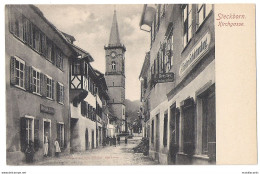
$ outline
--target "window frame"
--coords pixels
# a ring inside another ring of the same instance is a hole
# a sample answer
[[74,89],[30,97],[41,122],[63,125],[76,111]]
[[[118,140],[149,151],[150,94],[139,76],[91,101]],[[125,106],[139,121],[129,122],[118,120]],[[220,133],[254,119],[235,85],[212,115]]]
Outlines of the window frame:
[[[31,140],[33,143],[34,141],[34,119],[36,119],[32,116],[25,115],[24,118],[25,116],[26,122],[26,128],[25,126],[26,133],[26,137],[25,137],[28,145],[30,141]],[[31,138],[30,140],[30,128],[27,127],[27,124],[29,126],[27,122],[28,121],[31,120],[31,135],[32,137],[31,136],[32,140]],[[27,138],[27,137],[29,137],[28,141]],[[29,131],[27,134],[28,129]]]
[[187,4],[187,6],[186,4],[184,8],[183,6],[182,13],[183,30],[183,48],[185,48],[189,43],[193,36],[193,27],[192,23],[193,19],[193,15],[192,14],[193,10],[192,5],[194,4]]
[[[46,76],[46,98],[52,100],[54,99],[54,92],[53,85],[54,81],[53,83],[53,78],[45,74]],[[48,81],[50,81],[50,84],[48,84]],[[48,89],[49,86],[49,91]],[[50,97],[49,95],[50,93]]]
[[[32,93],[38,95],[42,96],[41,95],[41,79],[40,77],[41,71],[33,66],[32,67],[32,73],[31,71],[32,75]],[[36,73],[36,77],[34,77],[34,72]],[[37,78],[37,73],[39,76],[39,78]],[[38,90],[37,92],[37,88],[38,86]],[[35,92],[34,90],[35,87]],[[36,85],[35,83],[36,81]]]
[[59,85],[59,91],[58,92],[59,94],[57,99],[58,103],[64,105],[64,90],[65,92],[64,85],[62,83],[58,82],[57,84]]
[[57,138],[59,135],[58,141],[59,139],[59,144],[60,148],[64,148],[65,140],[65,127],[64,129],[65,125],[64,122],[59,122],[57,123],[59,127],[57,130],[57,136],[58,134]]
[[[13,86],[15,86],[24,90],[25,90],[25,65],[26,67],[25,61],[20,58],[16,56],[11,56],[16,60],[14,60],[15,62],[15,66],[14,64],[15,68],[14,66],[15,70],[14,70],[15,72],[14,77],[16,82],[15,82],[16,84]],[[17,61],[19,63],[19,67],[20,69],[21,64],[23,64],[23,70],[22,72],[19,68],[18,70],[16,66]],[[22,87],[20,84],[21,79],[20,81],[21,78],[20,75],[21,71],[23,74],[23,79],[22,77],[23,85]],[[19,77],[18,77],[17,76],[17,70],[19,73]],[[17,85],[17,77],[18,78],[18,83]]]

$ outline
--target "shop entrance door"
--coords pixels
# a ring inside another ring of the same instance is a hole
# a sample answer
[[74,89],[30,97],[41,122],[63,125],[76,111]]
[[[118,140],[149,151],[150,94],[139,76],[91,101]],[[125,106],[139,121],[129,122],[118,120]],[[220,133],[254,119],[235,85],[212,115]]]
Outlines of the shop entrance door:
[[177,111],[175,104],[170,110],[170,150],[169,148],[170,154],[170,158],[172,163],[175,164],[176,160],[176,155],[179,149],[179,114],[178,109]]
[[[48,120],[44,120],[43,123],[43,136],[44,134],[43,139],[44,145],[47,141],[48,143],[48,152],[47,156],[49,156],[51,153],[50,143],[51,135],[51,122]],[[47,136],[47,140],[46,138]]]

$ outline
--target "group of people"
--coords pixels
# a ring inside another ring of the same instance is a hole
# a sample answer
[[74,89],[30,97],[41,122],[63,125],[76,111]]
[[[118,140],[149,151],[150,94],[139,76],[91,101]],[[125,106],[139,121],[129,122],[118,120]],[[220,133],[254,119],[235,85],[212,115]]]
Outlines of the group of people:
[[[106,144],[111,145],[109,146],[115,145],[113,146],[120,145],[120,136],[119,135],[115,136],[115,135],[112,137],[107,137],[106,140]],[[127,137],[125,137],[125,142],[127,145]]]
[[[35,151],[34,146],[34,142],[30,140],[25,151],[26,161],[28,163],[32,163],[34,160],[34,155]],[[44,137],[43,148],[44,152],[43,155],[44,157],[48,157],[49,155],[49,141],[50,143],[48,133],[46,133],[46,135]],[[58,157],[59,157],[59,155],[61,151],[58,139],[58,137],[54,142],[55,156]]]

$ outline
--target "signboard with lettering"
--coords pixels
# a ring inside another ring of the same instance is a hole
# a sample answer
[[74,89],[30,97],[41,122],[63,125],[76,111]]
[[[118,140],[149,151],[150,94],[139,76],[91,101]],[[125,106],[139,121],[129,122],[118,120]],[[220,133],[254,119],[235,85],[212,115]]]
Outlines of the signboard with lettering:
[[154,82],[156,83],[160,83],[173,82],[174,80],[174,73],[170,72],[168,73],[160,73],[154,77]]
[[202,56],[208,49],[210,42],[210,36],[209,32],[207,32],[200,41],[198,41],[196,45],[195,45],[190,53],[185,60],[181,63],[179,71],[179,75],[181,76],[186,73],[189,69],[191,67],[196,63],[197,63]]
[[42,104],[40,104],[40,112],[41,112],[53,115],[55,114],[55,111],[53,107],[49,107]]

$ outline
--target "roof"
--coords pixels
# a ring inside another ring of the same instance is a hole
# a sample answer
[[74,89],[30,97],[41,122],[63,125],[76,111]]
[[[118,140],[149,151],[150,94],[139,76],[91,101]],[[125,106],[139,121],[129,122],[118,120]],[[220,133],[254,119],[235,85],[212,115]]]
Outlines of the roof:
[[117,45],[121,45],[120,40],[118,25],[117,21],[116,10],[114,10],[114,14],[112,24],[111,30],[110,32],[109,45],[115,45],[113,46]]

